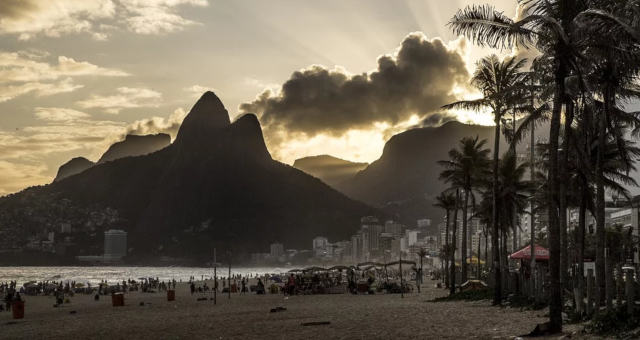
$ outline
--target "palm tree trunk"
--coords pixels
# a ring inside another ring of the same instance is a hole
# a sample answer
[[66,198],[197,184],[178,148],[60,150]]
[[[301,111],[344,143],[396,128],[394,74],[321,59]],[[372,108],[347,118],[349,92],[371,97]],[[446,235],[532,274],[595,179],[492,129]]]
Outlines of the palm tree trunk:
[[477,280],[480,280],[481,268],[480,260],[481,258],[481,251],[480,238],[480,234],[477,232],[476,231],[477,237],[477,244],[478,242],[477,249]]
[[451,254],[450,281],[450,295],[455,294],[456,285],[455,260],[455,255],[457,239],[456,237],[457,223],[457,218],[458,214],[460,197],[458,188],[456,190],[456,202],[454,210],[454,214],[453,219],[454,219],[452,229],[452,240],[451,244],[452,244]]
[[448,255],[449,247],[449,232],[450,214],[450,210],[446,208],[446,216],[445,237],[445,269],[443,275],[445,278],[445,284],[448,288],[449,284],[449,279],[448,281],[449,276],[448,272],[449,266],[448,268],[449,262],[449,253]]
[[501,303],[502,297],[501,273],[500,266],[499,238],[498,221],[498,211],[497,207],[498,183],[499,150],[500,134],[500,111],[495,111],[495,128],[494,137],[493,160],[492,211],[492,245],[494,280],[494,291],[493,304],[497,305]]
[[[534,195],[532,195],[530,199],[530,233],[531,269],[530,273],[532,292],[534,292],[535,286],[535,268],[536,264],[535,255],[535,231],[534,200]],[[535,124],[532,123],[530,135],[530,181],[533,183],[535,176]],[[531,106],[533,109],[534,105],[533,79],[531,78]]]
[[567,188],[566,184],[568,181],[568,164],[571,134],[572,133],[571,126],[573,124],[574,110],[573,101],[569,98],[566,102],[565,116],[564,133],[562,148],[562,157],[559,169],[560,184],[559,189],[559,212],[560,230],[561,252],[560,276],[561,284],[565,287],[567,287],[568,281],[568,263],[569,265],[568,251],[569,245],[567,233]]
[[[560,332],[562,329],[562,289],[560,279],[560,255],[561,249],[560,238],[560,231],[558,211],[558,199],[559,195],[558,188],[558,143],[560,128],[560,119],[564,95],[564,84],[566,73],[566,69],[562,57],[565,52],[561,44],[557,43],[556,50],[557,62],[555,76],[555,89],[549,137],[549,159],[548,182],[548,198],[549,241],[550,261],[549,259],[550,278],[550,298],[549,302],[550,306],[549,314],[550,320],[550,327],[553,332]],[[562,0],[561,5],[565,10],[568,5],[567,0]]]
[[[581,191],[579,217],[577,235],[576,249],[577,253],[577,264],[578,262],[576,279],[577,279],[576,285],[579,293],[577,298],[581,301],[578,302],[581,307],[582,307],[582,301],[584,294],[584,242],[585,234],[586,216],[587,198],[583,188]],[[585,311],[582,308],[581,311]]]
[[598,115],[598,145],[596,159],[596,243],[596,303],[598,306],[602,303],[605,296],[605,291],[606,285],[605,274],[605,197],[603,171],[603,157],[606,141],[606,113],[609,112],[611,103],[611,94],[608,86],[604,92],[604,102],[605,112]]
[[465,188],[464,193],[464,204],[462,208],[463,217],[462,226],[462,233],[461,237],[462,241],[461,248],[461,261],[462,275],[461,283],[467,281],[467,260],[466,262],[467,256],[467,213],[469,194],[469,190]]
[[485,254],[484,252],[485,260],[485,266],[489,264],[488,251],[488,233],[486,233],[484,234],[485,238],[485,250],[484,248]]

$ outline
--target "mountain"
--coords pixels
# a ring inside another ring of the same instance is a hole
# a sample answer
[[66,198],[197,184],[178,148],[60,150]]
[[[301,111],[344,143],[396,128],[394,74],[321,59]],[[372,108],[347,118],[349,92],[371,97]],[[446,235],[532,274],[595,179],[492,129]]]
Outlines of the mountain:
[[54,180],[54,182],[73,175],[77,174],[86,170],[94,165],[94,163],[87,159],[83,157],[75,157],[59,167],[57,174]]
[[100,164],[117,159],[125,157],[136,156],[148,154],[162,149],[170,144],[171,140],[169,134],[159,133],[160,134],[146,135],[127,135],[123,141],[117,142],[111,145],[105,153],[100,158],[97,163]]
[[282,242],[287,248],[308,249],[314,237],[321,235],[333,240],[346,239],[359,228],[360,217],[381,212],[349,198],[304,172],[272,159],[266,147],[259,122],[254,114],[246,114],[231,123],[222,102],[210,91],[199,99],[185,119],[173,144],[154,153],[133,157],[127,157],[96,165],[77,175],[40,187],[33,187],[16,194],[0,198],[0,228],[13,228],[22,232],[6,233],[12,235],[33,235],[55,227],[56,223],[69,223],[78,236],[79,252],[85,254],[91,249],[101,249],[101,232],[108,228],[123,229],[128,232],[128,247],[132,258],[157,258],[165,256],[205,260],[210,260],[212,250],[215,246],[221,259],[228,250],[236,260],[251,252],[265,252],[271,242]]
[[340,184],[346,180],[351,178],[359,171],[367,167],[369,163],[358,163],[345,160],[328,155],[320,155],[316,156],[313,156],[301,158],[294,161],[293,167],[301,170],[311,175],[320,179],[324,182],[335,188],[339,187]]
[[[441,219],[442,210],[433,207],[434,199],[447,186],[438,178],[442,168],[436,161],[448,159],[448,151],[457,146],[461,138],[478,136],[482,139],[487,139],[487,148],[493,148],[494,127],[464,124],[456,121],[450,121],[438,127],[426,127],[416,128],[394,135],[385,145],[381,157],[347,181],[341,183],[337,188],[353,198],[377,207],[383,208],[401,221],[413,226],[419,218],[431,218],[436,222]],[[502,137],[501,152],[505,150],[507,146]],[[526,142],[520,144],[526,148]]]

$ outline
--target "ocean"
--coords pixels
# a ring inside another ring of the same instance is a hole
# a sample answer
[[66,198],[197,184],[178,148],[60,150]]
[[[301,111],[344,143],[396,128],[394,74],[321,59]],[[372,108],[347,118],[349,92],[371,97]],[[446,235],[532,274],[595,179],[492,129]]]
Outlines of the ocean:
[[[166,281],[175,279],[177,281],[188,281],[190,277],[194,276],[196,280],[212,278],[214,274],[214,268],[190,267],[115,267],[111,266],[97,267],[45,267],[19,266],[17,267],[0,267],[0,282],[17,281],[19,286],[30,281],[74,281],[78,283],[87,283],[96,284],[103,280],[114,284],[123,280],[132,279],[136,280],[151,277]],[[232,268],[231,275],[240,274],[244,276],[251,274],[256,275],[285,273],[292,268],[282,267],[256,267],[252,268],[244,267]],[[228,267],[219,267],[217,271],[218,277],[228,276]]]

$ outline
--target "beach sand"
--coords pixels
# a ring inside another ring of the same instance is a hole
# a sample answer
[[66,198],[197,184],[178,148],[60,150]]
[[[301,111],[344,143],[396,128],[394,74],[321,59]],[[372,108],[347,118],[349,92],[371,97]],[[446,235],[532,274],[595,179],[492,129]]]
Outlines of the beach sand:
[[[25,319],[13,320],[8,312],[0,312],[0,338],[61,339],[83,339],[87,338],[130,339],[134,338],[157,339],[410,339],[497,339],[510,339],[529,332],[539,323],[545,322],[544,311],[521,311],[516,309],[491,307],[489,301],[465,302],[430,302],[433,298],[446,295],[446,290],[434,288],[434,282],[426,280],[421,293],[406,294],[404,298],[397,294],[353,295],[349,294],[327,295],[310,295],[285,297],[281,294],[256,295],[252,294],[241,295],[234,293],[229,300],[226,294],[219,293],[216,306],[212,301],[196,301],[201,295],[190,295],[188,284],[179,284],[176,291],[176,301],[168,302],[165,293],[127,293],[124,307],[111,307],[111,296],[103,296],[96,302],[91,295],[74,295],[70,303],[54,309],[54,298],[49,296],[26,296]],[[302,322],[330,321],[330,325],[302,326]],[[285,311],[271,313],[270,308],[285,307]]]

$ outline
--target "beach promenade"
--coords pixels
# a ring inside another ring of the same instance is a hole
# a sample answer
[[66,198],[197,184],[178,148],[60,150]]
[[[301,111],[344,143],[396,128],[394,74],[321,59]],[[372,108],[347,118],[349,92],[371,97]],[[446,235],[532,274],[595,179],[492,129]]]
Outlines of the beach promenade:
[[[190,295],[188,284],[178,284],[175,301],[167,302],[165,293],[127,293],[124,307],[111,307],[111,296],[103,296],[96,302],[91,295],[75,295],[70,302],[60,307],[53,307],[54,298],[49,296],[26,296],[26,311],[24,320],[13,320],[8,312],[0,313],[0,338],[26,338],[71,339],[92,338],[127,339],[137,338],[156,339],[402,339],[417,338],[421,339],[512,338],[530,332],[537,323],[546,321],[543,311],[520,311],[515,309],[490,307],[490,301],[466,302],[430,302],[433,298],[446,295],[446,290],[433,288],[433,282],[426,280],[421,293],[406,294],[404,298],[397,294],[355,295],[349,294],[325,295],[302,295],[286,297],[281,294],[256,295],[252,293],[244,295],[233,294],[229,300],[226,294],[218,294],[216,306],[211,300],[197,301],[202,295]],[[302,326],[305,322],[325,322],[331,324]],[[285,311],[269,312],[274,307],[286,307]]]

